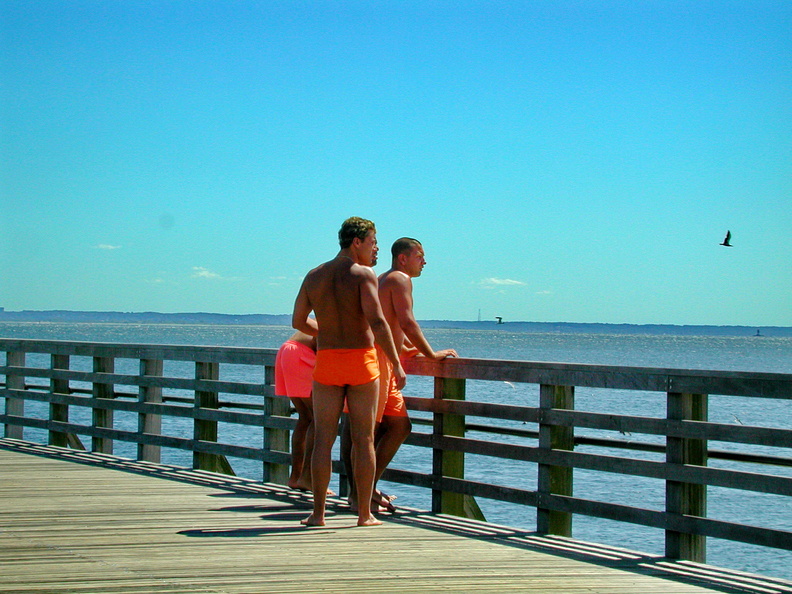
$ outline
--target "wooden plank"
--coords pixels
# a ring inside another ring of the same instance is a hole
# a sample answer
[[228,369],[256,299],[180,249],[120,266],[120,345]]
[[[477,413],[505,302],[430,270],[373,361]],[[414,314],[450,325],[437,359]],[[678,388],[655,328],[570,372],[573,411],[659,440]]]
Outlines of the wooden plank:
[[[664,392],[703,393],[771,398],[792,399],[792,374],[628,367],[539,362],[452,358],[438,362],[415,358],[405,363],[407,373],[461,379],[478,379],[554,385],[565,385]],[[4,350],[69,355],[100,357],[164,359],[186,361],[259,365],[273,365],[277,350],[240,347],[212,347],[173,345],[146,345],[10,339],[0,339],[0,345]]]
[[9,373],[33,377],[67,381],[76,381],[92,383],[141,387],[154,387],[174,389],[213,391],[234,394],[263,396],[272,395],[273,388],[264,384],[187,378],[135,375],[74,370],[50,369],[10,366],[0,367],[0,374],[4,370]]
[[[12,390],[0,389],[0,395],[6,395],[11,398],[15,398],[75,406],[81,406],[102,410],[135,412],[147,414],[167,415],[177,417],[259,426],[281,429],[291,429],[297,420],[275,416],[268,418],[258,413],[237,412],[212,409],[196,409],[191,406],[164,404],[115,399],[111,400],[95,400],[91,397],[57,394],[27,390]],[[189,399],[185,401],[193,404],[195,399]],[[284,402],[288,401],[283,398],[277,398]],[[285,406],[282,410],[286,412]]]
[[589,500],[584,498],[545,494],[516,488],[444,477],[439,480],[431,475],[395,469],[386,469],[383,479],[421,487],[461,493],[474,497],[485,498],[562,512],[578,514],[651,527],[731,540],[792,551],[792,532],[784,530],[738,524],[719,520],[676,515],[670,516],[660,511],[638,508],[625,505]]
[[[24,398],[15,398],[10,396],[6,396],[5,401],[5,414],[11,416],[20,417],[24,416],[25,402]],[[22,391],[25,389],[25,377],[17,372],[11,371],[4,371],[5,381],[7,389]],[[8,366],[25,367],[26,353],[20,349],[15,349],[6,353],[6,357]],[[23,439],[23,427],[9,424],[4,424],[4,436],[8,438],[19,439]]]
[[[32,427],[45,430],[66,432],[70,434],[75,433],[103,439],[128,441],[197,452],[207,455],[252,459],[277,464],[288,464],[290,460],[289,453],[274,451],[268,452],[259,448],[183,438],[168,436],[141,435],[135,432],[121,430],[62,423],[32,418],[17,418],[6,415],[0,415],[0,422],[11,421],[25,427]],[[79,449],[83,449],[80,445],[74,444]]]
[[[264,420],[266,421],[262,436],[262,450],[268,451],[290,452],[291,443],[289,430],[284,427],[275,427],[269,421],[277,416],[282,417],[289,417],[291,404],[287,398],[264,398]],[[289,455],[289,462],[285,464],[273,463],[265,460],[262,470],[262,481],[284,485],[288,483],[290,473],[291,457]],[[275,368],[268,365],[265,369],[265,384],[273,387],[275,380]],[[290,424],[289,429],[294,426]]]
[[[573,496],[573,468],[540,462],[538,468],[538,492],[540,496],[554,495]],[[546,453],[551,450],[565,450],[570,451],[574,449],[574,428],[570,427],[541,423],[539,427],[539,451],[542,458],[547,459]],[[573,514],[543,507],[540,499],[537,505],[537,532],[544,534],[551,534],[563,536],[572,536],[572,522]],[[543,410],[556,409],[574,409],[574,386],[543,385],[540,388],[540,405]]]
[[[528,423],[544,423],[573,427],[582,427],[612,431],[704,439],[780,447],[792,447],[792,430],[784,429],[692,421],[674,420],[569,410],[543,410],[539,408],[469,401],[439,401],[422,398],[407,397],[406,401],[410,410],[474,416]],[[487,425],[477,424],[477,430],[487,431]],[[503,428],[492,426],[493,432],[499,432]]]
[[547,412],[543,420],[549,423],[623,432],[670,436],[684,438],[734,442],[777,447],[792,447],[792,430],[740,425],[712,423],[703,421],[665,419],[575,411],[552,410]]
[[0,442],[0,564],[2,568],[1,593],[45,591],[49,594],[101,592],[228,592],[398,592],[415,593],[459,591],[493,592],[698,594],[724,591],[725,586],[747,592],[791,594],[792,583],[695,564],[682,563],[612,547],[537,534],[409,509],[396,516],[382,514],[385,524],[376,528],[354,528],[357,519],[333,498],[327,527],[306,529],[298,523],[310,510],[310,497],[278,486],[148,463],[135,463],[97,454],[72,452],[6,440]]
[[[265,404],[242,404],[220,399],[220,391],[269,394],[271,385],[221,382],[216,374],[199,374],[194,378],[172,378],[114,373],[111,365],[96,365],[92,373],[59,368],[72,355],[100,362],[121,358],[146,360],[159,354],[171,361],[196,361],[198,366],[216,367],[225,362],[263,367],[270,380],[274,351],[238,348],[0,340],[0,348],[8,348],[7,363],[0,371],[19,385],[0,389],[7,405],[18,406],[19,414],[0,414],[0,421],[21,435],[24,427],[43,429],[53,435],[66,434],[69,445],[78,446],[76,434],[91,436],[95,449],[111,452],[113,439],[160,447],[165,446],[192,450],[195,457],[217,458],[223,471],[223,456],[250,458],[277,465],[287,456],[286,451],[264,451],[260,448],[216,443],[216,431],[186,439],[113,429],[112,412],[123,409],[144,416],[164,414],[192,418],[196,426],[213,427],[220,421],[266,427],[273,435],[291,428],[292,418],[236,412],[243,406],[264,412]],[[505,418],[541,425],[548,434],[570,432],[576,426],[667,435],[671,443],[723,438],[740,443],[786,447],[792,445],[792,432],[787,429],[733,426],[680,419],[653,419],[564,410],[545,406],[538,408],[436,399],[426,403],[426,409],[459,425],[452,431],[438,431],[432,437],[413,434],[407,443],[432,448],[435,461],[447,459],[449,472],[437,470],[431,477],[408,473],[410,484],[425,484],[450,501],[467,501],[473,494],[492,492],[499,496],[520,497],[495,485],[478,486],[463,479],[464,456],[468,453],[533,462],[569,475],[572,468],[666,479],[700,491],[704,484],[792,496],[792,477],[710,468],[695,464],[592,454],[570,451],[576,440],[570,439],[570,449],[528,447],[490,441],[464,439],[465,416]],[[702,385],[710,393],[790,399],[792,375],[779,374],[662,369],[551,363],[453,359],[445,362],[409,362],[408,371],[436,375],[436,385],[464,385],[467,377],[496,381],[510,380],[569,386],[583,386],[671,392],[685,385]],[[684,514],[670,512],[665,515],[666,529],[686,531],[696,534],[721,535],[738,540],[749,538],[757,528],[712,523]],[[543,488],[554,481],[545,476],[540,501],[550,512],[579,513],[574,504],[609,518],[616,510]],[[163,394],[161,400],[199,406],[177,406],[138,402],[140,388],[164,389],[166,385],[180,385],[212,397],[208,408],[193,399]],[[93,409],[95,423],[90,428],[70,422],[61,413],[70,406],[87,406]],[[25,398],[50,403],[50,420],[22,418]],[[51,354],[52,369],[25,368],[24,352]],[[753,456],[738,451],[729,457],[787,466],[792,460]],[[787,534],[769,530],[760,541],[786,543]],[[66,386],[71,381],[90,381],[93,389]],[[27,378],[50,378],[49,386],[40,382],[27,385]],[[119,384],[138,387],[135,393],[116,390]],[[638,517],[646,510],[637,510],[627,514]],[[653,445],[660,454],[666,451],[662,446]],[[541,438],[541,430],[528,439]],[[79,368],[86,362],[78,361],[72,365]],[[267,445],[279,448],[272,440]]]
[[[673,516],[707,517],[707,485],[685,482],[672,476],[666,483],[666,512]],[[674,559],[685,559],[701,562],[706,562],[706,539],[703,535],[686,533],[666,529],[665,549],[667,557]],[[680,438],[667,436],[666,460],[669,465],[692,465],[703,467],[707,465],[707,444],[705,440]],[[680,420],[706,421],[708,417],[708,396],[704,394],[687,394],[668,392],[667,403],[667,415],[669,419]]]
[[404,363],[405,371],[410,374],[463,379],[476,379],[585,387],[665,392],[705,393],[723,395],[736,395],[754,397],[792,399],[792,374],[770,373],[629,367],[548,362],[506,361],[482,359],[450,358],[438,362],[414,357]]
[[[92,414],[92,424],[94,428],[113,428],[114,418],[113,411],[109,409],[105,408],[94,407]],[[95,399],[105,399],[109,400],[115,397],[113,385],[99,382],[92,383],[92,397]],[[113,440],[107,437],[97,434],[92,437],[92,451],[113,454]],[[112,357],[95,356],[93,359],[93,367],[94,373],[113,373],[115,361]]]
[[[481,520],[485,519],[484,515],[478,504],[472,496],[455,492],[451,492],[435,489],[432,493],[433,509],[439,512]],[[464,478],[464,469],[465,463],[464,454],[450,451],[437,452],[432,456],[435,475],[459,478]],[[439,436],[448,435],[465,437],[465,417],[457,414],[442,414],[434,416],[434,433]],[[434,400],[440,402],[447,400],[463,401],[465,397],[465,380],[457,380],[436,378],[435,385]]]
[[8,339],[0,339],[0,349],[10,351],[23,351],[40,353],[92,357],[107,357],[133,359],[158,359],[195,362],[230,363],[257,365],[274,365],[277,349],[217,346],[171,345],[128,344],[54,340]]
[[[139,434],[160,435],[162,431],[162,414],[140,411],[138,415],[138,430]],[[139,386],[138,404],[162,404],[162,388],[158,386]],[[161,447],[148,443],[138,443],[137,458],[144,461],[161,462]],[[141,376],[162,376],[164,369],[164,361],[153,359],[141,359],[139,364]]]
[[[696,466],[587,453],[557,450],[548,450],[538,447],[498,443],[467,438],[449,437],[433,437],[431,445],[444,450],[491,456],[522,461],[632,475],[667,480],[675,478],[690,483],[742,489],[759,492],[792,496],[792,477]],[[417,436],[411,436],[410,443],[421,443]]]
[[[69,409],[68,405],[50,402],[50,407],[49,418],[54,421],[63,422],[68,422],[69,418]],[[48,444],[56,446],[67,447],[69,443],[69,438],[67,433],[50,431],[48,435]],[[52,379],[50,385],[50,391],[54,394],[69,394],[69,384],[68,380]],[[65,355],[51,355],[51,365],[52,369],[68,369],[70,360],[69,356]]]
[[[217,409],[219,405],[219,394],[214,391],[196,388],[194,400],[195,409],[193,438],[196,445],[201,443],[212,444],[218,442],[218,422],[204,418],[201,414],[206,409]],[[230,474],[234,474],[223,454],[210,453],[207,448],[195,447],[193,453],[193,468],[206,471]],[[219,363],[199,361],[195,363],[195,380],[219,380]]]

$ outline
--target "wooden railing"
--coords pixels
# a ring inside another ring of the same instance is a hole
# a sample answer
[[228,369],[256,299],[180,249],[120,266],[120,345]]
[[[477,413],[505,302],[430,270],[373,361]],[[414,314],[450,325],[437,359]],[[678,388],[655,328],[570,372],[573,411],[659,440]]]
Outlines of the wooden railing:
[[[709,395],[738,396],[769,400],[792,400],[792,374],[702,371],[466,359],[449,359],[440,363],[415,358],[405,363],[408,374],[434,377],[433,398],[406,397],[415,427],[406,444],[431,450],[431,472],[389,468],[383,479],[432,490],[432,511],[460,515],[475,514],[475,498],[486,498],[536,507],[539,533],[572,536],[572,517],[577,514],[622,521],[665,530],[666,557],[705,561],[707,536],[792,550],[792,531],[707,518],[707,486],[722,487],[792,497],[792,475],[707,466],[710,459],[765,465],[761,468],[791,467],[792,429],[708,422]],[[294,424],[287,399],[273,396],[274,349],[116,344],[0,339],[0,352],[6,355],[0,370],[0,395],[6,402],[0,418],[6,438],[23,439],[26,427],[45,431],[50,445],[84,449],[80,436],[91,437],[90,450],[113,454],[115,441],[136,443],[138,460],[160,461],[162,447],[191,451],[193,468],[231,474],[228,457],[261,461],[264,481],[284,484],[288,475],[289,433]],[[666,503],[663,511],[593,500],[574,495],[573,469],[603,473],[603,481],[614,474],[657,479]],[[637,398],[653,392],[666,398],[665,418],[575,410],[575,388],[634,391]],[[536,489],[500,485],[497,471],[485,482],[465,479],[465,458],[469,453],[526,465],[526,474],[536,467]],[[477,387],[503,382],[538,385],[538,407],[466,400],[467,380],[482,380]],[[260,444],[236,443],[227,436],[243,427],[260,428]],[[721,451],[707,447],[710,441],[762,447],[761,451]],[[655,452],[655,460],[615,455],[614,451]],[[611,432],[615,437],[576,435],[575,428]],[[606,454],[575,451],[579,445],[608,448]],[[115,415],[137,415],[137,422],[124,428]],[[636,440],[637,435],[662,436],[666,443]],[[26,415],[26,403],[38,402],[39,413]],[[471,439],[466,432],[493,436],[488,439]],[[496,435],[510,435],[511,441],[493,439]],[[192,434],[182,435],[192,419]],[[468,422],[473,417],[484,419],[481,423]]]

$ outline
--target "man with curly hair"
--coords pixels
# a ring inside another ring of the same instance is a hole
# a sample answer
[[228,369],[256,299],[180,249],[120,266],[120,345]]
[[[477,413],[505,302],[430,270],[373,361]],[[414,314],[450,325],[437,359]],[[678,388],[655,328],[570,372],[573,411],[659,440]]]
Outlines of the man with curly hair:
[[[378,295],[378,280],[371,267],[376,263],[378,249],[374,222],[357,217],[345,220],[338,234],[341,249],[335,258],[316,267],[306,275],[295,302],[292,323],[297,330],[317,337],[317,354],[313,389],[315,434],[312,467],[313,513],[301,523],[310,526],[325,525],[326,495],[332,471],[331,451],[338,431],[338,423],[345,401],[348,407],[353,451],[353,471],[359,501],[371,501],[376,469],[374,431],[379,389],[379,368],[375,344],[381,348],[390,363],[399,389],[403,387],[406,377],[400,363],[389,325],[384,316]],[[369,526],[381,524],[366,504],[358,508],[358,526]]]

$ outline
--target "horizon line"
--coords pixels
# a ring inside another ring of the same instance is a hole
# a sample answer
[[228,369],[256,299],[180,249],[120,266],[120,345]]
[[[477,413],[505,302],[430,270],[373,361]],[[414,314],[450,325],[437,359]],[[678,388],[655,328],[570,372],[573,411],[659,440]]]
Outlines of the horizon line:
[[[595,322],[522,320],[500,321],[503,317],[496,317],[491,320],[473,320],[442,318],[426,318],[419,321],[432,323],[437,322],[498,325],[503,326],[508,324],[569,325],[591,326],[595,325],[610,326],[663,326],[674,327],[751,328],[788,328],[792,330],[792,326],[788,326],[773,324],[717,324],[695,323],[643,322]],[[211,316],[234,317],[291,317],[290,313],[224,313],[204,311],[161,312],[151,310],[145,311],[89,310],[50,309],[46,310],[8,310],[0,307],[0,321],[7,315],[14,317],[18,315],[30,316],[38,314],[44,315],[63,314],[90,315],[143,316],[147,315],[166,316]]]

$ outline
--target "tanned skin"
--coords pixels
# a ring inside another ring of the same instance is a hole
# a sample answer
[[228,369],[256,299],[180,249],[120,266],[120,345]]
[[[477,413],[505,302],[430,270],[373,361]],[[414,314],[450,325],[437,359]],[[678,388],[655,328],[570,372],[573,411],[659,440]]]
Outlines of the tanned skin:
[[[297,330],[317,337],[317,349],[359,349],[380,346],[394,366],[394,373],[400,386],[404,385],[406,377],[400,364],[389,326],[382,312],[379,300],[377,279],[371,267],[376,263],[377,248],[376,231],[372,228],[363,238],[355,237],[349,245],[341,249],[336,257],[312,270],[306,275],[295,302],[292,323]],[[301,523],[310,526],[325,525],[326,497],[332,471],[331,452],[344,402],[348,404],[353,451],[353,471],[360,500],[369,501],[373,492],[376,468],[374,433],[378,388],[378,379],[363,385],[334,386],[313,382],[314,444],[312,459],[312,487],[314,503],[313,513]],[[358,512],[358,526],[369,526],[382,524],[371,512],[369,506],[363,506]],[[309,317],[312,311],[316,319]]]

